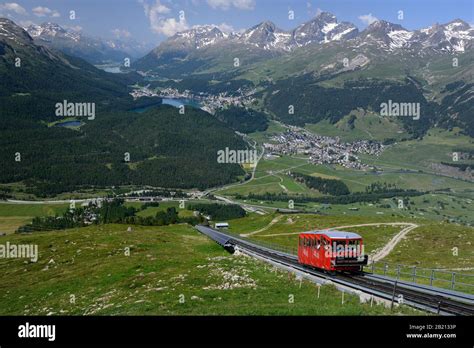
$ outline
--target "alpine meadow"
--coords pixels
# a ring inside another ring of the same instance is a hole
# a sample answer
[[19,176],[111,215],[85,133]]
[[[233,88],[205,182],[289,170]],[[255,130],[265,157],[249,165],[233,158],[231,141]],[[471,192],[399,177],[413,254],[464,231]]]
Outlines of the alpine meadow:
[[[0,0],[0,345],[61,344],[220,344],[227,341],[263,345],[303,343],[424,344],[460,345],[472,342],[474,295],[474,9],[473,0],[390,0],[105,0],[98,2],[82,0]],[[303,326],[311,326],[313,335],[301,335]]]

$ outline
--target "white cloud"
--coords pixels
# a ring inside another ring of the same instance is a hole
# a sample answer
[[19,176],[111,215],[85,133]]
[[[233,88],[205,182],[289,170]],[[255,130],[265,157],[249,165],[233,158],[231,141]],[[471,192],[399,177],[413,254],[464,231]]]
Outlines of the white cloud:
[[365,24],[369,25],[378,20],[378,18],[377,18],[370,13],[368,14],[359,16],[358,18]]
[[113,29],[112,32],[117,39],[126,38],[130,38],[132,36],[130,32],[129,31],[124,29],[120,29],[116,28],[117,29]]
[[46,7],[39,6],[34,8],[32,10],[35,15],[39,17],[43,17],[49,15],[53,11]]
[[160,0],[155,0],[150,6],[147,1],[143,0],[139,0],[139,4],[140,3],[144,6],[145,14],[148,16],[153,13],[160,14],[165,14],[170,12],[170,9],[166,6],[162,4]]
[[60,13],[56,10],[52,10],[46,7],[40,6],[38,6],[32,9],[34,15],[38,17],[45,17],[49,16],[55,18],[60,17]]
[[152,30],[158,34],[162,34],[166,36],[171,36],[179,32],[189,29],[185,19],[181,19],[177,21],[175,18],[161,18],[152,25]]
[[207,0],[207,2],[212,8],[217,9],[227,10],[231,8],[232,7],[243,10],[253,10],[255,6],[255,0]]
[[235,31],[232,25],[226,24],[228,23],[220,23],[222,24],[216,25],[222,32],[227,33],[231,33]]
[[156,0],[150,4],[145,0],[138,0],[143,5],[145,13],[149,20],[152,31],[158,34],[162,34],[166,36],[171,36],[181,31],[187,30],[189,27],[186,21],[185,17],[181,17],[177,20],[172,17],[167,19],[164,15],[169,13],[171,10],[166,6],[162,4],[160,0]]
[[3,3],[5,4],[0,4],[0,11],[11,12],[15,12],[16,14],[23,15],[27,15],[27,11],[20,5],[17,3]]

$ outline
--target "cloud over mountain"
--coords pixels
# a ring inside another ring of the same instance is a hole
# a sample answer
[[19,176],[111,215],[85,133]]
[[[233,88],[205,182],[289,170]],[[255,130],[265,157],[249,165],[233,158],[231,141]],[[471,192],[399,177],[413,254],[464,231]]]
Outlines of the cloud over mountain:
[[207,2],[212,8],[217,9],[227,10],[233,7],[237,9],[246,10],[253,10],[255,7],[255,0],[207,0]]
[[40,6],[36,6],[38,7],[33,8],[33,14],[38,17],[45,17],[49,16],[55,18],[60,17],[60,13],[56,10],[52,10],[47,7]]
[[171,12],[170,8],[163,4],[162,4],[160,0],[156,0],[150,4],[147,0],[138,0],[143,5],[145,14],[149,20],[151,29],[155,33],[164,35],[169,37],[181,31],[187,30],[189,27],[184,16],[180,15],[181,16],[177,19],[173,17],[167,17],[166,15]]
[[0,4],[0,13],[5,12],[13,12],[20,15],[27,15],[27,11],[20,5],[17,3],[3,3],[5,4]]
[[371,14],[373,13],[368,13],[370,14],[362,15],[358,17],[364,24],[369,25],[378,20],[379,19]]

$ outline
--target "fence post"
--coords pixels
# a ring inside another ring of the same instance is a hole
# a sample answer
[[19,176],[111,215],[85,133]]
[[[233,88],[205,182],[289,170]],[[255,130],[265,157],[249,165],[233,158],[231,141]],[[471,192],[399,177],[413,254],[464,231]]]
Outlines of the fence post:
[[374,272],[375,265],[375,261],[372,261],[372,266],[371,264],[372,267],[371,268],[372,274],[376,274]]
[[397,265],[397,281],[399,279],[400,275],[400,265]]
[[455,277],[456,273],[454,271],[452,274],[452,278],[451,289],[454,289],[455,287]]
[[388,266],[386,262],[385,261],[384,268],[384,276],[386,276],[386,274]]
[[391,305],[390,308],[392,312],[393,309],[394,301],[397,285],[397,281],[395,281],[392,295]]
[[414,266],[413,269],[413,278],[412,278],[414,283],[416,283],[416,266]]
[[435,270],[434,272],[434,269],[432,269],[430,279],[430,286],[433,286],[434,274]]

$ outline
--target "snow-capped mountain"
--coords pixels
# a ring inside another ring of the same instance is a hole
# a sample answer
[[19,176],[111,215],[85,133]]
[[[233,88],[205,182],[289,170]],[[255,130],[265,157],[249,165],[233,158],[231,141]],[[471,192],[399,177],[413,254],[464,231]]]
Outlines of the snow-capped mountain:
[[456,19],[444,25],[436,24],[426,29],[421,29],[416,37],[416,39],[422,42],[423,47],[431,47],[442,51],[451,52],[464,52],[468,47],[472,47],[472,41],[474,37],[474,28],[467,23],[459,19]]
[[297,46],[304,46],[313,43],[327,43],[327,42],[343,40],[354,38],[358,34],[358,30],[352,23],[346,22],[338,23],[338,22],[335,16],[327,12],[322,12],[315,17],[314,19],[299,26],[292,32],[292,43]]
[[140,45],[130,40],[126,42],[118,40],[104,40],[88,36],[78,30],[68,28],[64,28],[55,23],[48,22],[40,25],[34,25],[24,28],[34,40],[37,44],[46,46],[63,52],[67,54],[82,58],[93,64],[97,64],[123,61],[124,58],[136,57],[145,52],[148,47],[140,47]]
[[274,49],[289,50],[290,48],[289,44],[291,39],[291,34],[280,29],[276,27],[274,23],[269,21],[265,21],[249,29],[242,34],[238,39],[238,43],[248,44],[264,49],[269,50]]
[[[4,95],[5,91],[44,91],[64,93],[68,87],[73,91],[86,91],[92,97],[105,94],[110,98],[109,88],[114,88],[109,83],[119,86],[114,82],[98,72],[92,65],[67,56],[56,50],[52,50],[44,45],[38,45],[26,31],[9,19],[0,17],[0,81],[4,82],[0,84],[0,94]],[[16,57],[20,58],[21,74],[15,73]],[[28,103],[34,103],[47,101],[37,97]],[[125,82],[121,87],[123,94],[127,93]],[[59,32],[59,27],[54,30],[52,26],[45,30]],[[28,75],[28,79],[23,78]],[[52,70],[56,73],[51,74]]]
[[383,20],[379,20],[370,24],[361,34],[359,38],[363,43],[374,43],[384,48],[388,48],[392,49],[404,47],[413,35],[413,33],[403,28],[401,25],[392,23]]
[[31,60],[33,61],[32,66],[39,62],[48,61],[48,63],[53,62],[59,62],[63,64],[71,64],[61,55],[59,55],[45,47],[36,45],[31,36],[22,28],[9,19],[5,18],[0,18],[0,56],[5,54],[20,51],[26,54],[24,56],[35,57]]
[[297,48],[313,44],[325,44],[333,42],[343,42],[353,39],[358,40],[359,45],[373,44],[384,50],[393,51],[404,49],[418,49],[429,48],[446,52],[462,52],[472,44],[474,29],[467,23],[458,19],[444,25],[436,24],[426,29],[411,31],[404,28],[400,25],[381,20],[376,21],[369,25],[364,31],[360,32],[354,24],[347,22],[339,22],[333,14],[326,12],[321,12],[314,18],[290,31],[282,30],[270,21],[263,22],[241,33],[225,33],[214,25],[196,26],[191,29],[178,33],[171,37],[154,50],[156,55],[171,50],[185,55],[188,50],[199,50],[221,44],[242,45],[249,45],[260,49],[279,52],[290,52]]
[[20,45],[25,45],[25,43],[31,43],[33,42],[30,36],[13,22],[9,19],[5,18],[0,18],[0,39],[14,42]]
[[305,50],[309,53],[316,50],[324,50],[326,45],[348,52],[355,52],[365,57],[364,62],[365,66],[370,55],[383,58],[385,54],[397,55],[407,53],[411,56],[422,57],[433,54],[456,54],[464,52],[472,47],[474,36],[474,29],[467,23],[458,19],[446,24],[436,24],[426,29],[408,30],[401,25],[382,20],[378,20],[369,25],[365,30],[359,31],[356,26],[348,22],[339,22],[332,13],[322,12],[311,20],[298,26],[294,29],[286,31],[279,28],[272,22],[265,21],[239,33],[225,33],[215,25],[197,26],[177,34],[169,38],[135,64],[136,69],[144,71],[159,70],[161,74],[189,73],[199,69],[210,69],[214,65],[225,66],[229,60],[229,54],[254,63],[282,55],[291,56],[296,50]]
[[225,33],[216,26],[209,25],[201,26],[196,26],[191,29],[178,33],[166,40],[162,45],[177,48],[185,48],[200,49],[220,43],[228,43],[249,45],[266,50],[290,51],[297,47],[303,46],[314,43],[325,43],[353,38],[358,34],[358,30],[353,24],[346,22],[338,23],[335,16],[326,12],[322,12],[310,21],[299,26],[295,29],[290,31],[285,31],[279,28],[271,21],[266,21],[256,25],[247,30],[242,33]]
[[363,43],[375,42],[382,48],[386,48],[391,51],[395,51],[398,49],[414,49],[420,51],[429,48],[437,51],[455,53],[464,52],[466,48],[471,46],[474,38],[474,28],[462,20],[458,19],[443,25],[437,24],[425,29],[410,31],[404,28],[400,25],[381,20],[375,22],[368,26],[368,28],[361,33],[359,40]]
[[74,41],[78,42],[81,38],[81,34],[79,31],[71,30],[67,30],[63,28],[59,25],[55,23],[48,22],[40,25],[31,25],[24,29],[29,33],[32,38],[50,42],[59,37],[67,38]]
[[209,25],[205,25],[201,26],[196,26],[191,29],[178,33],[173,36],[167,40],[168,44],[185,48],[200,49],[220,42],[221,41],[230,37],[230,35],[220,30],[217,26]]

